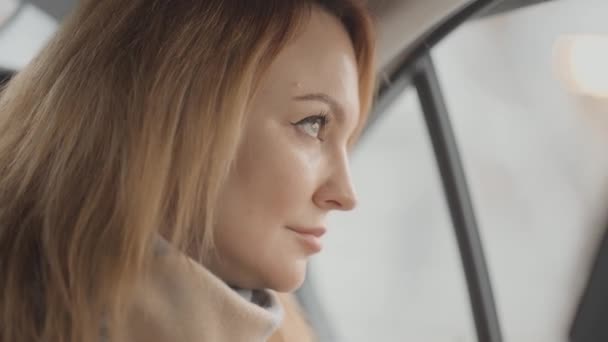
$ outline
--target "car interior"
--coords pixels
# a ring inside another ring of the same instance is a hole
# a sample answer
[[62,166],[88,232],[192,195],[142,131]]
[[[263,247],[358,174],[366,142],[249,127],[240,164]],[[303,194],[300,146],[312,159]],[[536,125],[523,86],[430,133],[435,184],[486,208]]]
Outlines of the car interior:
[[[608,13],[608,1],[592,0],[366,0],[376,22],[378,34],[378,93],[369,123],[353,154],[354,181],[361,183],[362,208],[353,218],[337,217],[332,223],[338,230],[328,243],[328,253],[313,260],[306,283],[296,294],[320,341],[366,341],[595,342],[608,341],[608,155],[608,21],[600,13]],[[0,86],[7,83],[41,48],[78,0],[1,0],[0,5]],[[597,76],[587,83],[583,75]],[[585,75],[576,72],[592,68]],[[356,242],[346,245],[345,238]]]

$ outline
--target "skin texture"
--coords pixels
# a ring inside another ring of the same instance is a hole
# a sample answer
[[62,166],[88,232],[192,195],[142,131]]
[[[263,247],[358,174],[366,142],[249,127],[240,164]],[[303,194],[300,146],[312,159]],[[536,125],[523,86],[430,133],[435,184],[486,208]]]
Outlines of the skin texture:
[[[308,258],[318,251],[302,242],[302,237],[288,228],[324,228],[327,214],[334,210],[352,210],[356,204],[356,196],[351,183],[348,162],[348,140],[359,124],[360,113],[357,65],[352,45],[347,32],[338,20],[320,9],[314,9],[311,16],[298,33],[279,54],[261,81],[260,87],[253,99],[235,165],[220,196],[216,233],[217,257],[207,267],[230,285],[245,288],[268,288],[283,292],[295,290],[304,282]],[[310,94],[320,94],[335,101],[335,105],[330,105]],[[328,120],[325,126],[318,114],[324,114]]]

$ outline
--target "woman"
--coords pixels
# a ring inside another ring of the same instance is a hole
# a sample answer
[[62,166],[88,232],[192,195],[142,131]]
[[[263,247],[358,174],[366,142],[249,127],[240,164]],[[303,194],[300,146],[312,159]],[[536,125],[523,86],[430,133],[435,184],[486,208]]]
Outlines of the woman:
[[347,152],[360,132],[371,103],[374,82],[373,43],[370,20],[363,8],[350,0],[130,0],[85,0],[64,24],[45,50],[9,83],[0,101],[0,341],[98,341],[100,336],[110,341],[264,341],[274,332],[274,340],[289,340],[304,323],[292,304],[283,310],[274,291],[291,292],[302,284],[308,258],[319,250],[325,216],[333,210],[351,210],[356,201],[348,173]]

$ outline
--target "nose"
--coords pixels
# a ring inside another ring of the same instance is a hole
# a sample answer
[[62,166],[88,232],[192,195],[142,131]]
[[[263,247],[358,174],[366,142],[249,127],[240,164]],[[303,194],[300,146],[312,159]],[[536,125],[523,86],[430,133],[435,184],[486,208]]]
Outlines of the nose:
[[347,157],[345,156],[339,159],[341,161],[334,163],[329,175],[323,183],[315,193],[313,200],[318,207],[327,210],[335,210],[348,211],[354,209],[357,204],[357,197],[352,182]]

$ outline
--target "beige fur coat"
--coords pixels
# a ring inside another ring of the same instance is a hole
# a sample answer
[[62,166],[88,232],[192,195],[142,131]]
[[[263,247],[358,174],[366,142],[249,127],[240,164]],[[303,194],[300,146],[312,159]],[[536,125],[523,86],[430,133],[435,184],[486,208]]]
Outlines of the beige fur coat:
[[148,279],[137,288],[129,314],[126,327],[121,332],[117,342],[265,342],[277,329],[282,322],[283,310],[275,292],[263,290],[250,292],[246,295],[240,294],[199,264],[170,248],[166,242],[160,241],[157,256]]

